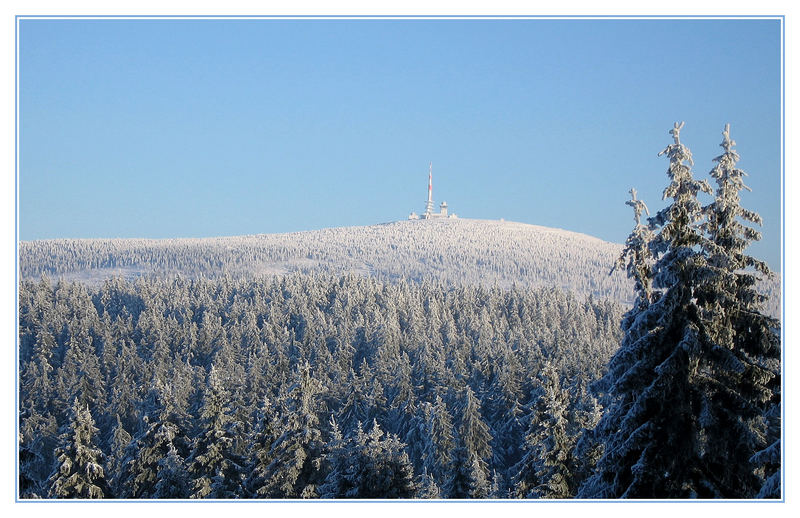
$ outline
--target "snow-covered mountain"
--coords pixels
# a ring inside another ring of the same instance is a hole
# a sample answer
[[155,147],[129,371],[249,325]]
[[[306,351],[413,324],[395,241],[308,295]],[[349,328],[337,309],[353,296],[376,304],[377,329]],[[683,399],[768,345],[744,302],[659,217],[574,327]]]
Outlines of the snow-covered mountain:
[[194,239],[79,239],[21,242],[19,249],[21,278],[36,278],[41,275],[93,283],[114,276],[130,278],[151,274],[213,277],[226,274],[237,276],[285,275],[293,272],[334,274],[353,273],[391,280],[433,281],[448,284],[474,284],[507,286],[553,286],[570,290],[580,295],[591,295],[629,302],[633,293],[632,284],[622,271],[608,275],[621,250],[621,245],[607,242],[587,235],[564,230],[513,222],[465,219],[438,219],[434,220],[401,221],[370,226],[335,228],[292,233]]

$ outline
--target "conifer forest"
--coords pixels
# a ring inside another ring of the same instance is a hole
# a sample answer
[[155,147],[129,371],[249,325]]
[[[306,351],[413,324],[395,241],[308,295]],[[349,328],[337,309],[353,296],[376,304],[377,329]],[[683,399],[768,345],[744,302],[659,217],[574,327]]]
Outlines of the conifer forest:
[[[580,252],[559,242],[565,234],[552,231],[538,271],[509,233],[508,248],[493,250],[474,232],[475,246],[454,258],[432,245],[423,263],[400,250],[378,275],[378,248],[404,248],[389,237],[326,249],[308,235],[261,252],[249,241],[216,243],[210,252],[183,242],[168,246],[70,240],[20,243],[18,367],[18,496],[22,499],[617,499],[781,499],[781,323],[776,317],[777,276],[746,248],[759,238],[760,216],[741,206],[739,194],[746,186],[729,126],[723,130],[722,152],[707,175],[697,174],[676,122],[661,159],[667,170],[662,208],[652,212],[631,188],[634,227],[624,246],[612,248],[588,240]],[[121,266],[148,271],[139,276],[80,277],[93,267]],[[484,276],[478,267],[504,256],[512,259]],[[415,228],[462,223],[415,221]],[[318,259],[325,268],[303,268]]]

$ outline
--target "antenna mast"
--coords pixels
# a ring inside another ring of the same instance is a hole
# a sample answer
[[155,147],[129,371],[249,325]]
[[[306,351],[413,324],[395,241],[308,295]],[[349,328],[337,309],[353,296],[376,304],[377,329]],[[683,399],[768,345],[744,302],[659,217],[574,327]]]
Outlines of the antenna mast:
[[430,162],[429,167],[429,176],[428,193],[428,197],[426,205],[426,210],[425,214],[429,216],[433,213],[433,209],[432,186],[432,162]]

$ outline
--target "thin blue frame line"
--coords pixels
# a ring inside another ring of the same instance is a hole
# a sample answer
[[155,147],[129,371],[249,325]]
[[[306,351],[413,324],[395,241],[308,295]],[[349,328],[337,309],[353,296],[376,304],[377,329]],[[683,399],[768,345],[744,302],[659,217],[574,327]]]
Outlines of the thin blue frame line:
[[[721,19],[778,19],[781,23],[781,134],[781,233],[782,237],[781,272],[782,295],[781,348],[781,496],[780,500],[644,500],[636,502],[667,503],[705,502],[710,503],[732,502],[743,503],[785,503],[785,415],[784,397],[785,393],[785,351],[784,342],[786,315],[785,244],[785,120],[785,15],[730,15],[726,16],[700,15],[571,15],[432,15],[428,16],[408,15],[330,15],[326,16],[310,15],[256,15],[252,16],[230,15],[101,15],[89,16],[79,15],[15,15],[15,220],[15,377],[15,448],[17,452],[17,461],[15,469],[15,503],[28,502],[48,502],[53,500],[19,500],[19,410],[18,406],[19,372],[19,257],[18,253],[19,239],[19,115],[18,111],[19,25],[23,19],[236,19],[527,19]],[[573,499],[568,502],[602,503],[628,501],[630,500],[593,500]],[[110,499],[105,503],[134,501],[138,503],[155,502],[165,500],[132,500]],[[496,500],[500,502],[530,502],[539,500]],[[427,502],[452,502],[452,500],[440,499]],[[472,502],[492,502],[495,500],[477,500]],[[184,502],[184,500],[167,500],[167,502]],[[83,500],[58,500],[63,502]],[[263,500],[280,502],[286,500]],[[245,502],[250,500],[233,500]]]
[[712,19],[716,20],[735,19],[783,19],[785,15],[727,15],[723,16],[707,15],[215,15],[210,15],[16,15],[17,18],[30,19],[191,19],[580,19]]
[[20,22],[19,17],[15,22],[15,137],[14,141],[15,175],[15,259],[15,283],[14,294],[15,328],[15,374],[13,378],[15,382],[14,392],[15,396],[15,434],[14,438],[16,455],[15,472],[15,502],[19,502],[19,400],[19,378],[20,374],[19,361],[19,255],[18,251],[19,243],[19,170],[18,164],[19,160],[18,152],[19,140],[19,113],[18,108],[19,82],[19,26]]
[[781,141],[781,169],[782,173],[781,186],[781,213],[782,255],[781,264],[782,302],[781,311],[782,315],[781,326],[781,435],[781,502],[785,502],[786,497],[785,442],[785,385],[786,381],[785,372],[785,338],[786,310],[785,306],[786,296],[786,279],[785,256],[786,252],[785,237],[785,209],[786,205],[785,180],[785,156],[786,152],[785,137],[786,132],[785,127],[786,122],[785,109],[785,17],[781,17],[781,118],[782,137]]
[[515,498],[503,499],[423,499],[419,498],[407,499],[299,499],[295,498],[279,499],[118,499],[34,499],[17,501],[21,503],[93,503],[102,504],[125,503],[139,504],[162,503],[191,503],[198,504],[229,503],[255,504],[266,503],[321,504],[373,503],[392,504],[443,503],[441,504],[462,503],[474,504],[501,503],[506,504],[567,503],[600,504],[651,504],[655,503],[676,504],[716,504],[720,503],[763,504],[778,504],[784,502],[780,500],[750,499],[681,499],[667,500],[645,499],[522,499]]

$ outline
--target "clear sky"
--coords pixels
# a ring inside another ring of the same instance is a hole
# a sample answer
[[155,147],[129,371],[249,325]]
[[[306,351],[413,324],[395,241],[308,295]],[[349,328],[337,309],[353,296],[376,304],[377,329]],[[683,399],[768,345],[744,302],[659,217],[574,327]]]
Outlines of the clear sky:
[[511,220],[581,232],[623,243],[633,226],[632,210],[624,204],[633,185],[652,212],[662,207],[668,160],[656,155],[672,141],[668,132],[674,121],[686,121],[681,140],[694,152],[694,176],[707,179],[728,121],[753,193],[743,193],[743,205],[762,214],[764,239],[750,251],[780,269],[780,22],[770,20],[24,20],[19,31],[19,92],[20,112],[19,227],[21,240],[67,237],[197,237],[281,232],[388,222],[424,210],[429,162],[433,162],[434,198],[462,217]]

